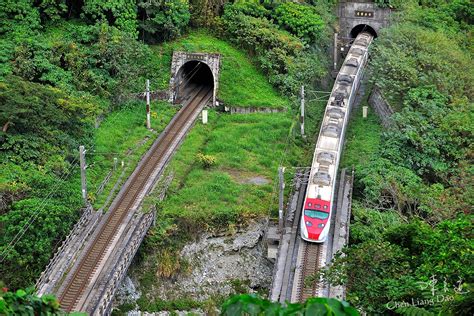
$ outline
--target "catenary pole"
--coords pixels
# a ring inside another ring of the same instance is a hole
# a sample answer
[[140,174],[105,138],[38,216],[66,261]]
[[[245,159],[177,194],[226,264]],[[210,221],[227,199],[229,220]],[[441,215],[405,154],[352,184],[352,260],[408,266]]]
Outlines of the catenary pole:
[[283,176],[285,168],[283,167],[279,167],[278,171],[279,175],[279,216],[278,231],[282,233],[283,225],[283,216],[284,210],[283,212],[284,194],[284,186],[285,188],[284,180],[284,176]]
[[146,83],[146,125],[147,129],[149,129],[151,128],[150,115],[150,82],[147,78]]
[[87,191],[86,172],[86,168],[87,168],[85,159],[85,155],[86,151],[84,146],[79,146],[80,163],[81,179],[81,186],[82,196],[85,202],[86,205],[87,203]]
[[304,87],[305,86],[301,86],[301,104],[300,108],[301,112],[300,115],[301,133],[302,137],[306,136],[305,135],[304,126],[305,105]]

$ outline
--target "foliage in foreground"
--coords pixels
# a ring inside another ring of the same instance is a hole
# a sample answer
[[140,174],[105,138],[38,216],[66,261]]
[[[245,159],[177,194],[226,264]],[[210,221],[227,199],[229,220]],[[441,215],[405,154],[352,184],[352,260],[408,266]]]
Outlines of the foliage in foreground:
[[327,315],[342,316],[355,316],[359,315],[356,309],[348,305],[348,303],[329,298],[311,298],[302,304],[289,304],[285,305],[260,298],[259,296],[246,294],[242,294],[233,297],[227,300],[222,306],[221,314],[225,316],[244,315],[254,316],[267,315],[296,315],[319,316]]
[[59,301],[52,295],[45,295],[39,298],[34,292],[34,288],[30,288],[25,290],[21,289],[14,292],[11,292],[4,288],[0,292],[0,315],[54,315],[59,314]]

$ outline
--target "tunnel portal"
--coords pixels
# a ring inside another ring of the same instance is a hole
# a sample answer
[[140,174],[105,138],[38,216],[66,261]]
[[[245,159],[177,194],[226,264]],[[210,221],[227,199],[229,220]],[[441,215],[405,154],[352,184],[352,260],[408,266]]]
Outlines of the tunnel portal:
[[216,106],[216,97],[218,86],[218,80],[220,68],[220,54],[198,53],[174,52],[171,68],[170,91],[170,102],[177,103],[181,102],[185,97],[189,96],[189,93],[201,87],[212,89],[212,105]]
[[176,102],[180,103],[179,102],[188,95],[194,90],[203,88],[214,89],[214,78],[211,70],[208,65],[200,61],[192,60],[194,61],[189,61],[182,66],[178,72],[178,81],[176,85]]
[[370,25],[364,24],[360,24],[358,25],[357,25],[353,28],[352,29],[350,33],[351,38],[356,38],[359,33],[363,32],[367,32],[374,36],[375,39],[377,36],[377,34],[375,30]]

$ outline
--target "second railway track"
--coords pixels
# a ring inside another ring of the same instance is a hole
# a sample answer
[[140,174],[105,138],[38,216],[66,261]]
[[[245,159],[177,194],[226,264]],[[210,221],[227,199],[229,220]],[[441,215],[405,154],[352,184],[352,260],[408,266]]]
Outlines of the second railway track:
[[321,262],[323,254],[324,254],[323,245],[311,243],[306,242],[302,241],[301,247],[303,247],[302,253],[302,258],[303,266],[301,272],[299,276],[299,283],[297,291],[297,295],[298,301],[303,302],[309,298],[316,296],[318,296],[318,291],[320,290],[321,284],[315,280],[308,280],[308,278],[312,278],[317,277],[317,274],[322,266]]
[[184,124],[191,118],[198,107],[209,98],[211,90],[205,87],[200,87],[190,102],[177,113],[170,126],[166,131],[164,136],[151,148],[151,154],[146,157],[139,170],[134,174],[132,179],[119,199],[109,210],[110,214],[100,228],[99,232],[94,235],[92,239],[88,244],[83,257],[79,259],[79,263],[71,270],[72,276],[67,278],[58,296],[62,309],[66,311],[74,310],[80,299],[91,281],[92,276],[96,273],[99,266],[106,254],[110,244],[116,236],[122,222],[137,200],[138,196],[142,193],[149,178],[158,164],[164,159],[165,154],[172,145],[176,136]]

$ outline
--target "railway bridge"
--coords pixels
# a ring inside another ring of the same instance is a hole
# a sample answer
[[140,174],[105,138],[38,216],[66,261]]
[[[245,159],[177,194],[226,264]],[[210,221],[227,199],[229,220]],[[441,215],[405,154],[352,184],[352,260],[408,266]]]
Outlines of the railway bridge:
[[146,195],[155,188],[161,190],[159,198],[164,199],[165,189],[172,179],[164,174],[164,169],[194,123],[204,106],[215,100],[218,77],[219,55],[179,53],[174,54],[171,80],[170,84],[173,101],[183,105],[165,129],[154,142],[123,186],[105,214],[100,211],[94,211],[90,206],[86,208],[81,218],[58,250],[41,276],[36,285],[38,295],[50,293],[56,294],[64,311],[82,311],[92,315],[105,315],[110,313],[112,299],[145,235],[155,219],[155,211],[142,209],[142,202]]
[[[390,8],[380,8],[373,1],[359,0],[340,0],[338,13],[340,25],[339,30],[340,34],[335,33],[334,54],[334,66],[336,81],[328,101],[321,129],[317,141],[312,164],[307,170],[300,170],[295,179],[293,195],[288,205],[285,217],[280,217],[280,223],[283,219],[283,229],[277,232],[276,227],[270,227],[268,232],[269,244],[278,245],[275,258],[276,261],[272,286],[270,292],[270,300],[285,302],[302,302],[312,296],[324,296],[345,299],[345,287],[331,287],[318,277],[318,272],[332,260],[333,255],[341,249],[348,241],[353,176],[344,170],[338,175],[338,166],[343,147],[345,130],[352,106],[360,101],[359,87],[363,80],[363,76],[368,57],[368,47],[373,39],[377,37],[381,29],[389,25],[391,12]],[[303,228],[308,229],[302,219],[302,210],[312,205],[306,205],[305,198],[309,198],[310,190],[315,190],[318,197],[327,188],[331,193],[326,198],[331,204],[328,238],[322,243],[308,242],[299,237]],[[341,69],[337,71],[339,52],[342,52],[342,60]],[[331,162],[327,163],[320,158],[322,154],[326,157],[332,157]],[[325,184],[317,178],[324,175]]]
[[[169,178],[163,176],[164,168],[192,126],[203,107],[209,103],[216,105],[220,59],[219,54],[211,54],[176,52],[173,56],[170,85],[170,101],[183,103],[183,106],[166,128],[155,141],[151,148],[128,179],[105,214],[87,208],[82,217],[53,258],[37,283],[37,291],[39,295],[53,293],[57,295],[65,311],[82,311],[95,315],[104,315],[109,314],[114,293],[124,277],[133,257],[145,235],[155,218],[154,211],[146,212],[142,210],[141,203],[144,197],[156,187],[163,186],[162,198]],[[307,297],[327,294],[326,289],[316,280],[309,288],[305,287],[304,279],[325,264],[328,257],[328,242],[319,247],[300,241],[290,247],[295,255],[297,268],[292,275],[284,275],[282,281],[276,283],[279,292],[274,294],[280,299],[302,300]],[[379,14],[380,10],[367,1],[341,1],[340,14],[343,35],[354,39],[359,32],[368,32],[374,37],[384,25],[384,15]],[[346,95],[349,111],[355,97],[360,77],[358,71],[354,74],[357,80],[354,84],[348,77],[336,79],[340,84],[352,86],[351,91]],[[289,233],[297,236],[298,216],[294,216]],[[326,130],[330,133],[338,133],[337,126]],[[361,63],[357,69],[365,68]],[[281,260],[284,272],[286,266]]]

